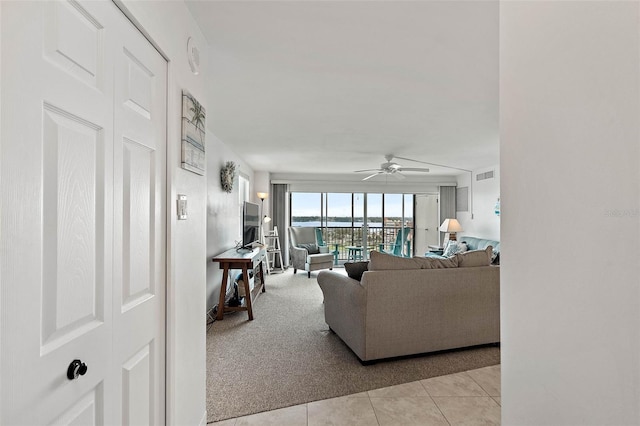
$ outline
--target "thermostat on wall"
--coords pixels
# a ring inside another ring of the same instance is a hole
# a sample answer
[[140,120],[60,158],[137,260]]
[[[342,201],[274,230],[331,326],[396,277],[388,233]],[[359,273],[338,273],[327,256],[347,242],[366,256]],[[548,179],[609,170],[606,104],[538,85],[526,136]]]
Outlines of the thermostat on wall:
[[198,47],[196,46],[193,38],[189,37],[187,45],[188,53],[188,60],[191,70],[193,74],[198,75],[200,67],[200,56]]

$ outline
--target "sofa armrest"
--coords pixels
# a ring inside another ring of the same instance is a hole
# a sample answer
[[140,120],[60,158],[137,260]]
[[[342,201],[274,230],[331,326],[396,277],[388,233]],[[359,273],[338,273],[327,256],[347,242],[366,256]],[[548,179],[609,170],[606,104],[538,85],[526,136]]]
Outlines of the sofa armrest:
[[341,274],[334,271],[328,271],[324,270],[319,272],[317,280],[319,285],[323,292],[325,298],[325,302],[328,300],[342,301],[348,304],[351,309],[356,308],[361,305],[366,301],[366,291],[360,282],[347,276]]
[[324,296],[325,321],[329,326],[356,354],[361,360],[365,360],[365,324],[367,297],[367,289],[359,282],[335,271],[320,271],[317,279]]

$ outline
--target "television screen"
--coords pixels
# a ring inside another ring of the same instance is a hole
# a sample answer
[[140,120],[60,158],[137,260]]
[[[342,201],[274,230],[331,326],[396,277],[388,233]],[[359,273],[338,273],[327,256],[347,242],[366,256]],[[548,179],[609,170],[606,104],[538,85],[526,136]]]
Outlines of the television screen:
[[242,245],[246,248],[251,248],[251,244],[259,240],[259,235],[258,237],[260,223],[259,212],[259,205],[245,201],[243,212],[243,232]]

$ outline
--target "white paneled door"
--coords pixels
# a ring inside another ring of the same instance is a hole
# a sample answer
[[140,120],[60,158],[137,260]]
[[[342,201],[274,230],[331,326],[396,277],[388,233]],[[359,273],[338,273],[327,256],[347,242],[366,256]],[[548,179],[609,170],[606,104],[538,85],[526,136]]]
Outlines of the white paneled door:
[[415,236],[414,240],[415,248],[415,255],[422,256],[429,251],[428,245],[439,245],[438,202],[438,195],[432,194],[416,194],[415,223]]
[[[1,2],[2,129],[0,168],[1,197],[0,222],[1,241],[0,266],[0,425],[92,424],[157,425],[165,422],[165,290],[166,202],[166,61],[110,1],[10,2]],[[68,368],[77,359],[75,371]]]

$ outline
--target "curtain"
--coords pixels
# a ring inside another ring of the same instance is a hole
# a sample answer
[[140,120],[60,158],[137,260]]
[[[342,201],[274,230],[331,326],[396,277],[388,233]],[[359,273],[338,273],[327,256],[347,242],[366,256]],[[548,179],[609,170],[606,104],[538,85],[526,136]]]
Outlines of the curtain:
[[[456,187],[452,186],[439,186],[439,224],[441,224],[445,219],[450,218],[456,218]],[[442,243],[445,234],[444,232],[440,232],[440,239]]]
[[289,259],[288,222],[288,195],[289,189],[287,184],[271,184],[271,206],[273,225],[278,227],[278,232],[280,239],[282,259],[285,265],[278,265],[279,261],[277,258],[274,262],[274,267],[278,267],[282,266],[284,268],[288,267]]

